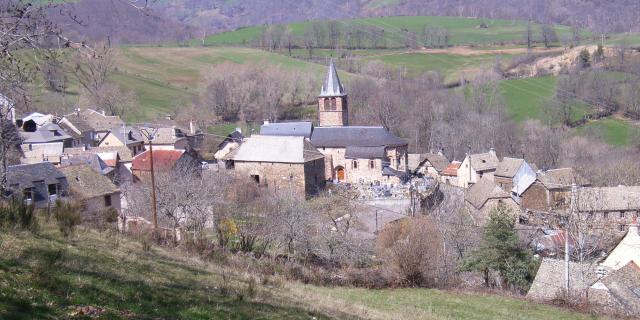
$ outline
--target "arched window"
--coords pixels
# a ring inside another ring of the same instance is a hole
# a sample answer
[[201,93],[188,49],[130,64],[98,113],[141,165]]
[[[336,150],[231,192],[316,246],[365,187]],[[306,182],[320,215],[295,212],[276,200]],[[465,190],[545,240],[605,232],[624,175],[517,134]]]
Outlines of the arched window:
[[331,98],[331,101],[330,110],[336,110],[336,98]]
[[323,103],[323,110],[329,110],[330,106],[330,103],[329,98],[324,98]]

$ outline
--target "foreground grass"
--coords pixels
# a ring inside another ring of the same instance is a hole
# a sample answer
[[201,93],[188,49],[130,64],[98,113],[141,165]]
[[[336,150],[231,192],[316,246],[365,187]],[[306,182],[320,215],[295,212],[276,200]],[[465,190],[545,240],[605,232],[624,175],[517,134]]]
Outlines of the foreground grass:
[[315,288],[314,290],[330,295],[370,309],[370,311],[393,315],[391,318],[402,319],[543,319],[596,319],[597,317],[589,315],[579,314],[565,310],[545,305],[533,304],[526,301],[492,295],[466,294],[456,294],[438,290],[422,289],[367,290],[363,289],[337,289]]
[[346,288],[325,288],[291,282],[275,277],[264,285],[259,280],[254,287],[255,294],[250,294],[248,276],[238,271],[188,258],[181,254],[155,247],[145,253],[141,243],[118,234],[81,230],[73,240],[63,239],[53,227],[45,225],[38,235],[27,233],[0,233],[0,319],[85,319],[90,317],[78,311],[90,309],[98,319],[324,319],[328,318],[357,319],[587,319],[591,317],[566,310],[516,299],[486,295],[449,293],[444,291],[424,289],[405,289],[373,290]]
[[34,237],[30,234],[2,234],[3,243],[0,247],[0,319],[83,319],[88,317],[78,313],[79,308],[93,307],[100,319],[297,319],[326,318],[321,315],[293,307],[276,306],[257,298],[252,300],[224,290],[234,290],[242,293],[247,284],[233,277],[226,288],[218,273],[205,265],[173,257],[158,248],[146,253],[141,250],[140,244],[88,231],[80,233],[75,241],[70,242],[59,237],[56,230],[49,229]]

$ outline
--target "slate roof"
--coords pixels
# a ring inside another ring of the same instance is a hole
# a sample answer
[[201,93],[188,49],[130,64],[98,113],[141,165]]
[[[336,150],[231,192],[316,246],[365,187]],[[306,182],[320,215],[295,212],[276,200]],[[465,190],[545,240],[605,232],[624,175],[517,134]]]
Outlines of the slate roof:
[[86,109],[79,112],[75,112],[67,115],[64,117],[75,126],[79,130],[83,132],[94,130],[95,131],[109,131],[115,127],[122,127],[124,123],[118,116],[108,116],[104,115],[100,112],[90,109]]
[[23,144],[38,143],[45,143],[61,141],[73,138],[69,135],[59,126],[57,124],[49,123],[39,128],[34,132],[28,132],[20,131],[20,134],[23,139]]
[[[186,138],[186,135],[181,131],[183,130],[173,127],[164,127],[160,128],[157,128],[157,131],[153,140],[152,139],[153,144],[164,145],[174,145],[178,141]],[[148,143],[146,136],[142,135],[142,138],[145,143]]]
[[637,263],[629,262],[623,267],[609,274],[601,280],[601,283],[605,285],[609,292],[620,304],[624,312],[631,315],[640,315],[640,267]]
[[346,91],[342,85],[339,78],[333,59],[331,59],[328,69],[327,74],[325,79],[321,90],[320,97],[329,97],[342,96],[346,95]]
[[101,175],[105,175],[115,170],[103,160],[98,154],[88,153],[81,154],[77,154],[61,160],[61,167],[70,166],[86,165],[88,166]]
[[34,187],[34,182],[42,181],[46,184],[60,183],[60,179],[64,179],[65,175],[61,172],[52,164],[48,162],[42,162],[40,163],[9,166],[7,169],[7,177],[8,185],[12,186],[16,185],[21,189]]
[[592,211],[596,212],[603,211],[635,211],[640,210],[640,186],[618,186],[616,187],[586,187],[578,188],[577,197],[577,205],[579,211],[587,212]]
[[[548,301],[561,297],[564,291],[564,278],[565,262],[562,260],[547,258],[543,258],[542,262],[526,297],[532,298],[537,300]],[[588,289],[598,278],[596,273],[597,267],[595,264],[582,263],[578,262],[570,262],[569,267],[569,273],[570,293],[580,295],[585,294]]]
[[444,155],[431,153],[420,154],[420,164],[418,165],[424,165],[427,161],[439,172],[441,172],[446,169],[449,164],[449,161]]
[[[124,143],[126,140],[126,145],[129,145],[137,143],[143,143],[145,142],[143,137],[137,129],[132,127],[125,127],[123,132],[123,127],[116,127],[111,130],[109,134],[113,135],[120,141]],[[102,139],[106,138],[106,136]],[[125,134],[126,131],[126,136]]]
[[491,151],[490,152],[471,155],[471,167],[476,171],[483,171],[492,170],[496,168],[499,162],[495,152]]
[[524,163],[524,159],[520,159],[507,157],[504,157],[498,164],[495,171],[494,175],[496,176],[508,178],[513,178]]
[[458,161],[452,161],[443,171],[443,175],[448,176],[456,176],[457,178],[457,172],[460,167],[462,163]]
[[602,266],[614,269],[618,269],[628,264],[629,262],[634,261],[640,264],[640,236],[638,233],[638,225],[631,225],[626,235],[614,249],[609,254],[606,259],[602,262]]
[[385,158],[385,146],[367,147],[361,147],[347,146],[345,152],[345,159],[381,159]]
[[573,168],[559,168],[545,171],[538,173],[538,179],[546,188],[551,189],[559,189],[571,187],[574,182],[579,186],[588,185],[588,182],[583,178],[577,174]]
[[510,194],[501,188],[492,180],[486,177],[482,177],[478,182],[474,184],[466,190],[465,195],[465,200],[472,204],[476,209],[482,208],[486,202],[490,199],[498,199],[511,198]]
[[[174,166],[182,156],[186,152],[183,150],[153,150],[154,170],[162,169],[166,169],[173,168]],[[150,151],[148,150],[139,154],[133,158],[132,165],[132,170],[150,171]]]
[[70,190],[73,195],[83,200],[94,198],[119,192],[118,187],[113,184],[108,178],[102,175],[87,165],[81,164],[83,165],[74,165],[60,168],[60,171],[66,175]]
[[301,136],[306,138],[310,138],[312,134],[313,130],[313,126],[311,122],[285,122],[283,123],[270,123],[262,125],[260,131],[260,135],[279,136]]
[[[109,153],[116,153],[119,157],[121,162],[132,162],[133,158],[132,151],[128,147],[124,146],[110,146],[106,147],[94,147],[85,149],[80,147],[80,148],[64,148],[64,154],[71,155],[75,155],[87,153],[99,155]],[[101,156],[102,160],[106,162],[108,161]]]
[[236,150],[232,160],[238,161],[251,162],[299,163],[303,163],[325,157],[316,149],[302,137],[282,136],[271,136],[253,135],[240,145]]
[[311,143],[317,147],[345,147],[349,146],[358,147],[364,147],[385,146],[387,147],[408,145],[407,141],[395,136],[386,129],[382,127],[349,126],[343,127],[318,127],[314,128],[311,138]]

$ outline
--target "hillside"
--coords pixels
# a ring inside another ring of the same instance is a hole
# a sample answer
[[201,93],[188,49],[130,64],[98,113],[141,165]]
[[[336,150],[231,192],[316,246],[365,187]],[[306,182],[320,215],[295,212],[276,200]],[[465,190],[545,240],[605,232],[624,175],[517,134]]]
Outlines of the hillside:
[[64,239],[54,227],[44,223],[37,236],[27,233],[0,233],[0,295],[0,319],[64,318],[69,319],[97,318],[102,319],[221,319],[313,319],[341,318],[386,319],[412,318],[417,319],[449,319],[453,318],[494,319],[593,319],[593,317],[516,299],[489,295],[461,294],[429,289],[400,289],[374,290],[339,288],[323,288],[287,281],[277,276],[261,281],[250,281],[248,275],[226,269],[218,265],[185,257],[175,251],[154,247],[147,251],[143,250],[144,243],[110,232],[99,232],[81,229],[72,240]]

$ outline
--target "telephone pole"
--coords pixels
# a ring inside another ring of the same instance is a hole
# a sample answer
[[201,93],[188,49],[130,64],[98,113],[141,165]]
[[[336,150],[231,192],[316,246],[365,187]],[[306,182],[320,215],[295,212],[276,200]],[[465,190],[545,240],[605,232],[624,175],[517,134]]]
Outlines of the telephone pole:
[[153,146],[152,141],[154,140],[157,133],[157,129],[153,128],[146,127],[140,130],[141,134],[143,134],[149,143],[149,151],[150,167],[151,185],[152,207],[153,223],[154,233],[157,232],[158,227],[157,214],[156,188],[155,183],[154,160],[153,157]]

